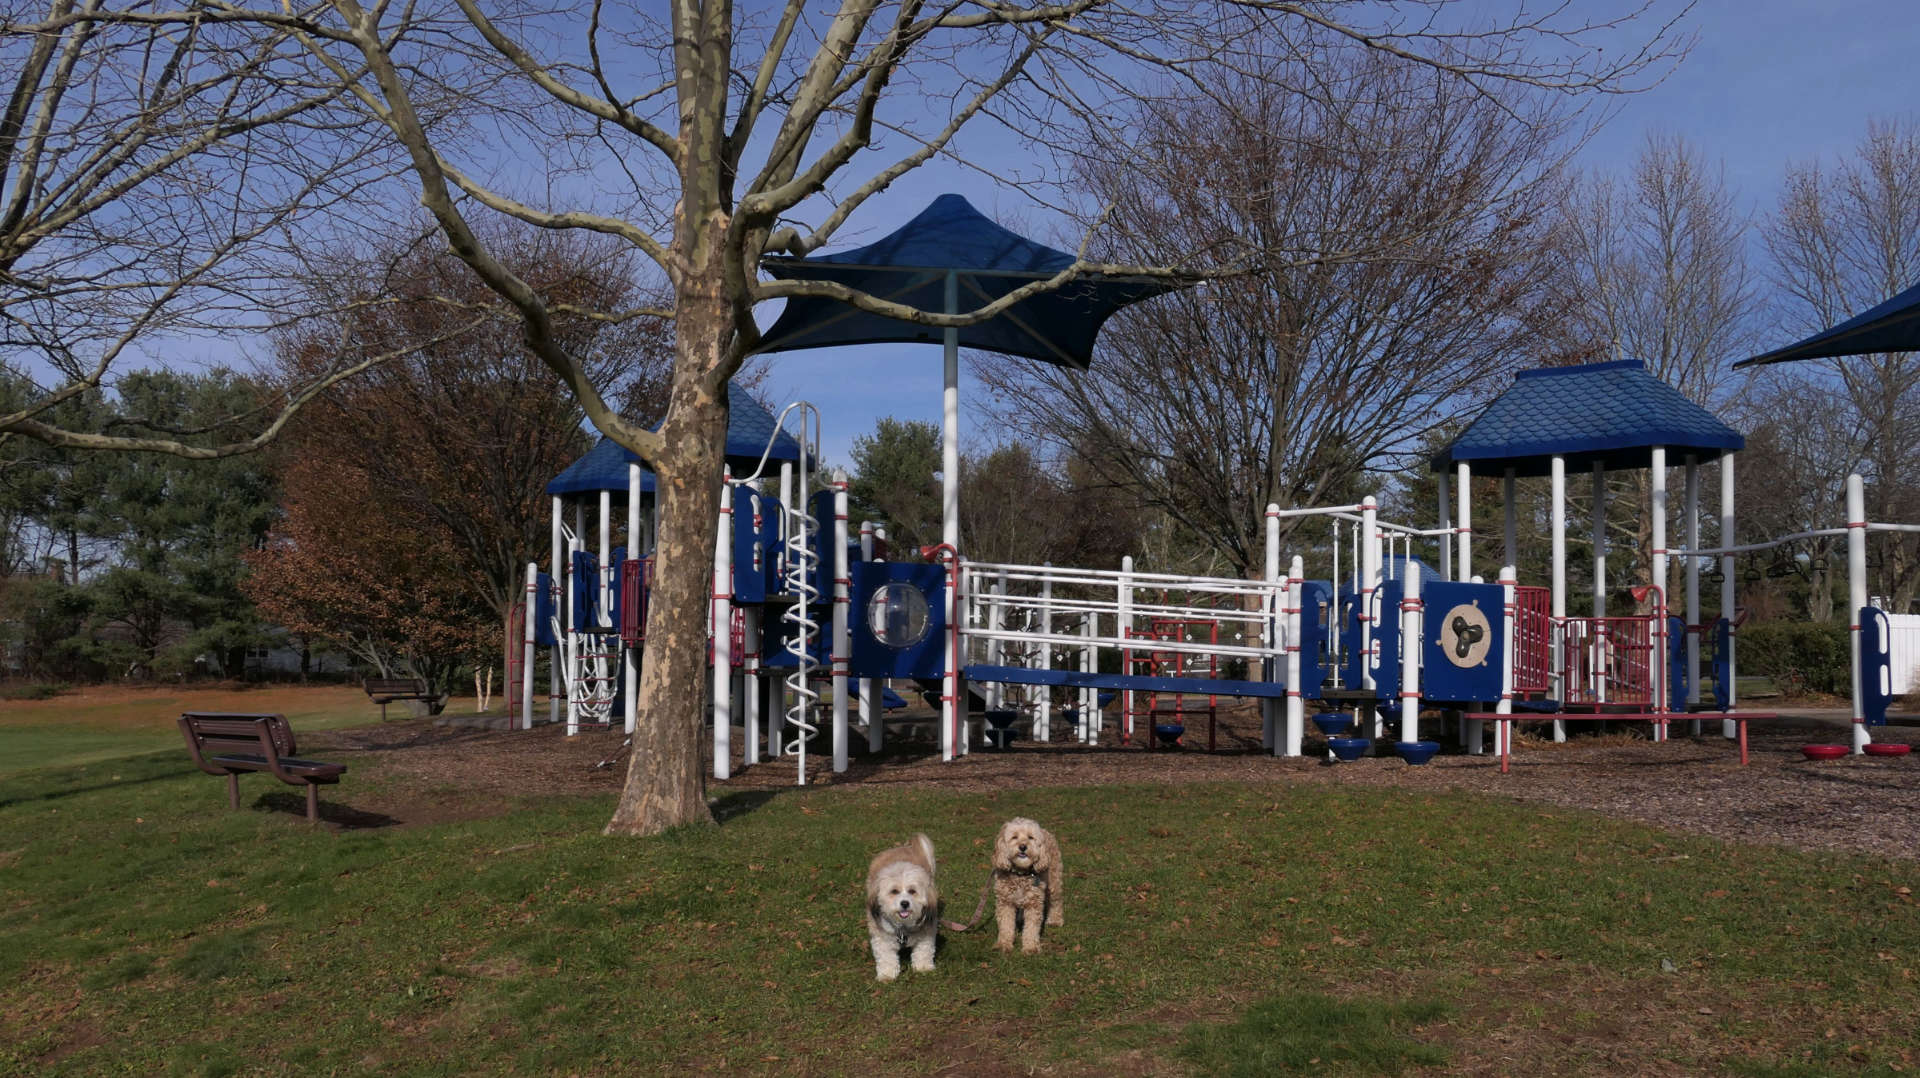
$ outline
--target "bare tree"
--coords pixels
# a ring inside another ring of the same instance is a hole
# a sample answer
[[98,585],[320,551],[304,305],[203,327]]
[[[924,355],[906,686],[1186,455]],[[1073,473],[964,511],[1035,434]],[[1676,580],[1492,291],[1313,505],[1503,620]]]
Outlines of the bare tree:
[[[1813,162],[1790,168],[1780,204],[1763,229],[1774,281],[1785,302],[1780,328],[1783,335],[1823,329],[1880,302],[1920,280],[1920,123],[1903,120],[1874,122],[1852,156],[1828,168]],[[1898,352],[1761,368],[1772,398],[1781,401],[1825,399],[1843,404],[1852,421],[1839,429],[1840,436],[1801,446],[1808,456],[1794,470],[1822,483],[1835,466],[1860,471],[1868,478],[1869,515],[1879,519],[1913,519],[1920,510],[1920,356]],[[1920,543],[1908,536],[1876,536],[1872,544],[1873,591],[1890,599],[1894,610],[1907,611],[1920,585]],[[1793,491],[1797,498],[1828,506],[1830,520],[1839,517],[1839,486]]]
[[303,246],[347,210],[364,222],[378,212],[361,201],[368,186],[401,160],[361,117],[343,85],[283,28],[225,19],[207,6],[140,5],[116,11],[93,0],[53,0],[37,11],[13,3],[0,10],[0,68],[13,73],[0,114],[0,370],[29,389],[0,410],[0,440],[19,435],[66,448],[154,449],[202,459],[262,447],[298,405],[352,370],[332,369],[256,413],[232,440],[173,438],[162,429],[136,435],[84,428],[61,417],[65,405],[112,386],[116,371],[225,337],[225,362],[236,365],[245,337],[288,317],[286,283],[303,261]]
[[[999,392],[1000,420],[1034,438],[1087,445],[1122,480],[1243,574],[1262,570],[1265,504],[1296,506],[1356,499],[1366,471],[1400,462],[1511,366],[1544,277],[1545,216],[1561,120],[1550,110],[1478,91],[1397,58],[1324,52],[1211,88],[1210,94],[1155,105],[1139,124],[1151,168],[1090,166],[1085,179],[1130,225],[1117,257],[1146,263],[1180,258],[1185,252],[1231,250],[1248,235],[1267,251],[1292,253],[1285,266],[1206,284],[1117,315],[1092,373],[982,356],[976,364]],[[1325,80],[1313,93],[1286,88],[1313,78]]]
[[[935,327],[983,321],[1034,293],[1107,268],[1175,276],[1172,264],[1109,267],[1087,260],[963,315],[931,314],[829,282],[760,281],[757,264],[766,253],[804,254],[822,248],[869,198],[938,155],[970,163],[995,182],[1027,183],[970,157],[966,129],[997,126],[1029,144],[1049,145],[1068,131],[1127,120],[1143,85],[1188,79],[1204,66],[1232,65],[1289,29],[1337,36],[1355,48],[1397,54],[1485,92],[1502,83],[1561,90],[1618,90],[1680,48],[1668,23],[1643,33],[1644,47],[1616,48],[1633,13],[1586,21],[1564,4],[1541,15],[1522,5],[1504,22],[1455,17],[1442,0],[1310,6],[1276,0],[1184,0],[1142,8],[1106,0],[945,4],[846,0],[829,14],[798,0],[771,8],[679,0],[667,5],[372,5],[343,0],[251,9],[217,0],[181,7],[155,2],[114,13],[118,26],[177,28],[204,23],[243,25],[291,35],[332,77],[320,87],[343,87],[406,156],[413,192],[455,254],[519,314],[525,346],[560,374],[597,428],[653,463],[660,482],[660,542],[632,767],[609,831],[643,833],[710,817],[700,791],[698,756],[707,556],[716,526],[728,379],[760,343],[752,309],[763,302],[810,294]],[[656,432],[627,421],[554,332],[556,307],[498,257],[474,222],[496,213],[547,229],[581,229],[620,238],[654,262],[671,292],[677,353],[665,421]],[[1238,259],[1217,251],[1211,264],[1237,272],[1273,256],[1244,243]],[[46,27],[70,24],[60,8]],[[1098,145],[1128,146],[1111,132]]]
[[[1531,346],[1534,359],[1551,363],[1590,362],[1621,358],[1643,361],[1651,372],[1710,410],[1735,406],[1737,385],[1728,377],[1728,357],[1742,355],[1751,344],[1757,295],[1746,264],[1747,223],[1719,167],[1704,161],[1698,149],[1676,136],[1650,134],[1626,176],[1593,173],[1571,188],[1562,203],[1557,229],[1565,256],[1555,280],[1554,298]],[[1609,531],[1633,545],[1639,567],[1651,564],[1650,476],[1642,471],[1609,475]],[[1576,484],[1575,514],[1591,512],[1584,485]],[[1610,564],[1631,570],[1620,558]]]
[[1740,354],[1751,342],[1756,297],[1744,254],[1747,222],[1725,181],[1722,169],[1703,160],[1699,150],[1676,136],[1650,135],[1625,178],[1593,173],[1572,188],[1562,205],[1559,228],[1566,246],[1556,320],[1543,323],[1536,354],[1549,360],[1592,361],[1616,358],[1640,359],[1651,372],[1705,406],[1724,402],[1728,389],[1728,357]]

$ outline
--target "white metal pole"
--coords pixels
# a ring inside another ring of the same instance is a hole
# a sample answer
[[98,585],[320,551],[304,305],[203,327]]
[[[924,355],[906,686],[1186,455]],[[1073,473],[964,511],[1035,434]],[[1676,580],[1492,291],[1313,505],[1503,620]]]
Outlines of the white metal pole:
[[[1379,659],[1379,640],[1384,612],[1381,608],[1381,562],[1376,500],[1371,494],[1362,499],[1361,549],[1360,553],[1361,643],[1361,657],[1362,687],[1371,690],[1379,686],[1376,670]],[[1368,707],[1372,717],[1370,735],[1377,739],[1383,735],[1383,719],[1376,699]]]
[[558,608],[564,611],[561,624],[564,630],[566,673],[572,680],[565,684],[566,706],[566,737],[576,736],[579,728],[579,714],[582,692],[579,682],[585,675],[585,661],[580,655],[583,645],[583,636],[573,628],[578,623],[579,615],[575,608],[579,593],[571,584],[571,571],[576,559],[574,555],[582,549],[581,538],[577,530],[569,545],[567,561],[569,572],[569,585],[563,589],[565,602]]
[[[944,377],[942,410],[942,541],[957,552],[960,546],[959,507],[960,466],[958,406],[959,392],[959,330],[951,327],[944,330]],[[958,314],[958,274],[949,270],[945,283],[945,305],[947,314]]]
[[[1567,614],[1566,549],[1566,491],[1565,458],[1560,455],[1553,455],[1550,465],[1551,558],[1552,562],[1551,597],[1552,639],[1550,648],[1552,677],[1557,700],[1567,700],[1564,643]],[[1556,742],[1565,741],[1565,723],[1557,718],[1553,723],[1553,735]]]
[[551,497],[550,568],[549,590],[554,601],[552,605],[560,624],[555,627],[554,643],[549,649],[549,723],[560,722],[559,710],[563,694],[562,689],[563,661],[566,624],[564,618],[565,604],[563,600],[565,579],[563,564],[565,556],[563,533],[563,502],[560,494]]
[[609,579],[612,571],[611,558],[611,536],[612,528],[611,505],[611,491],[604,489],[598,492],[599,526],[597,570],[597,587],[599,616],[595,622],[600,622],[611,617]]
[[[1657,586],[1659,596],[1667,595],[1668,573],[1668,559],[1666,531],[1668,509],[1666,447],[1656,446],[1651,450],[1651,540],[1652,584]],[[1652,675],[1656,690],[1656,709],[1665,710],[1669,705],[1666,696],[1666,672],[1669,668],[1668,641],[1662,611],[1656,610],[1656,621],[1650,634],[1654,647]],[[1665,740],[1664,724],[1656,723],[1653,727],[1653,740]]]
[[1504,564],[1517,565],[1518,559],[1517,488],[1517,482],[1514,468],[1506,468],[1503,476],[1504,542]]
[[1286,640],[1286,703],[1284,756],[1301,756],[1304,719],[1301,642],[1302,637],[1304,585],[1304,559],[1297,554],[1291,559],[1287,583]]
[[[1685,591],[1686,645],[1688,680],[1685,704],[1691,712],[1700,701],[1700,558],[1692,552],[1700,549],[1699,468],[1696,455],[1688,454],[1685,458],[1684,474],[1685,540],[1688,552],[1685,568]],[[1700,733],[1701,720],[1696,718],[1690,721],[1690,734],[1697,737]]]
[[[1131,555],[1124,555],[1122,560],[1119,580],[1117,586],[1117,616],[1116,637],[1124,641],[1132,637],[1132,590],[1130,576],[1133,570],[1134,561]],[[1133,690],[1125,690],[1122,695],[1122,720],[1121,731],[1123,744],[1130,743],[1133,731],[1133,717],[1135,698]],[[1122,674],[1130,676],[1134,673],[1132,666],[1132,648],[1123,645],[1123,657]]]
[[[990,591],[988,618],[989,628],[995,635],[1007,630],[1007,574],[1002,570],[996,574],[996,580]],[[1004,708],[1006,689],[1005,682],[994,682],[984,687],[982,694],[985,698],[987,707],[998,710]],[[996,635],[987,644],[987,664],[998,666],[1005,664],[1006,645],[1003,641]]]
[[523,623],[523,660],[519,690],[521,694],[521,717],[524,729],[531,729],[533,725],[532,706],[537,630],[536,614],[538,593],[538,567],[536,562],[529,561],[527,568]]
[[[1051,691],[1044,686],[1036,686],[1037,694],[1033,735],[1036,740],[1043,743],[1051,740],[1050,722],[1051,716]],[[1053,584],[1051,572],[1052,565],[1050,561],[1045,563],[1045,568],[1049,571],[1042,582],[1040,614],[1040,628],[1043,639],[1053,636]],[[1044,641],[1039,644],[1043,658],[1042,668],[1048,670],[1054,669],[1054,644]]]
[[[959,501],[960,462],[959,443],[959,331],[950,326],[943,331],[942,465],[942,540],[956,558],[960,548]],[[964,751],[964,738],[957,733],[965,721],[966,711],[960,675],[960,639],[956,635],[949,665],[944,677],[943,712],[943,760],[949,760]],[[958,313],[958,274],[949,270],[945,283],[945,306],[948,314]],[[959,608],[949,589],[948,612],[950,631],[958,634],[963,630],[958,624]]]
[[1419,572],[1406,572],[1402,583],[1404,590],[1400,614],[1401,684],[1401,743],[1413,743],[1419,741],[1420,683],[1420,657],[1423,627],[1423,605],[1421,597],[1421,582]]
[[[627,556],[637,564],[643,552],[641,532],[641,469],[638,462],[630,462],[628,469],[627,526]],[[640,652],[639,647],[626,645],[622,636],[621,651],[624,669],[623,720],[625,733],[630,737],[636,730],[637,718]],[[614,587],[624,588],[624,580],[615,580]]]
[[[1080,741],[1089,745],[1096,743],[1098,734],[1096,715],[1098,704],[1098,690],[1091,686],[1081,688],[1079,697]],[[1094,644],[1089,643],[1081,647],[1080,669],[1083,674],[1092,674],[1096,668],[1096,650]],[[1082,635],[1090,641],[1097,635],[1096,614],[1090,611],[1082,616]]]
[[[1265,521],[1263,574],[1269,587],[1263,602],[1263,643],[1270,651],[1281,646],[1283,611],[1275,608],[1283,583],[1280,576],[1279,523],[1277,503],[1266,506]],[[1264,697],[1260,704],[1262,718],[1263,750],[1278,752],[1279,700]],[[1285,676],[1276,655],[1265,660],[1262,675],[1266,681],[1273,682]]]
[[[1738,707],[1735,676],[1736,640],[1739,630],[1732,624],[1735,620],[1735,567],[1733,554],[1723,554],[1720,559],[1721,582],[1720,616],[1729,620],[1729,629],[1726,640],[1725,668],[1727,683],[1723,688],[1729,709]],[[1736,545],[1734,478],[1734,454],[1730,452],[1722,456],[1720,462],[1720,512],[1719,543],[1724,549]],[[1737,735],[1737,722],[1726,718],[1722,723],[1722,735],[1734,739]]]
[[[1515,690],[1514,681],[1517,610],[1517,584],[1516,567],[1509,565],[1501,568],[1499,579],[1502,589],[1505,614],[1503,634],[1504,642],[1501,678],[1501,696],[1496,705],[1496,714],[1512,715]],[[1495,752],[1504,759],[1512,752],[1512,722],[1497,722]],[[1473,731],[1471,751],[1475,754],[1480,753],[1482,741],[1477,728]],[[1555,462],[1563,463],[1560,457],[1554,457]]]
[[712,652],[713,774],[716,779],[724,780],[730,777],[731,755],[731,698],[732,676],[731,640],[732,485],[723,474],[718,515],[718,526],[713,562],[712,600],[710,606]]
[[1849,612],[1853,712],[1852,727],[1852,749],[1854,754],[1862,754],[1870,739],[1865,723],[1864,682],[1862,667],[1862,611],[1868,604],[1866,529],[1863,479],[1857,473],[1848,475],[1846,486],[1847,536],[1849,567]]
[[1454,565],[1453,520],[1449,476],[1444,469],[1436,472],[1438,510],[1439,552],[1440,573],[1443,580],[1450,581],[1454,579]]
[[832,614],[831,686],[833,697],[833,770],[842,774],[848,768],[849,714],[848,681],[850,662],[849,610],[851,599],[851,586],[848,553],[848,486],[845,478],[837,477],[833,483],[833,552],[829,563],[833,571]]
[[[777,576],[783,589],[789,587],[786,571],[790,533],[796,519],[794,493],[795,482],[793,462],[781,462],[778,475],[778,494],[779,506],[775,539],[781,560]],[[787,690],[784,677],[775,677],[770,691],[766,721],[766,756],[770,761],[784,756],[787,704]],[[784,622],[776,625],[776,639],[785,638]]]
[[[879,754],[884,748],[884,719],[885,709],[877,698],[875,679],[862,677],[857,680],[858,712],[860,720],[867,730],[869,753]],[[860,559],[863,563],[874,561],[875,527],[872,521],[863,521],[859,529]]]
[[760,747],[762,708],[762,683],[763,672],[761,657],[764,647],[763,607],[757,605],[745,605],[742,611],[743,633],[741,662],[743,767],[760,763]]
[[1593,467],[1593,514],[1591,524],[1591,540],[1593,560],[1593,617],[1600,618],[1606,617],[1606,571],[1607,549],[1606,510],[1607,498],[1604,463],[1596,461]]
[[1472,530],[1471,485],[1471,468],[1468,462],[1462,461],[1457,463],[1458,507],[1458,523],[1456,527],[1458,538],[1458,567],[1455,579],[1469,582],[1472,578],[1471,560]]

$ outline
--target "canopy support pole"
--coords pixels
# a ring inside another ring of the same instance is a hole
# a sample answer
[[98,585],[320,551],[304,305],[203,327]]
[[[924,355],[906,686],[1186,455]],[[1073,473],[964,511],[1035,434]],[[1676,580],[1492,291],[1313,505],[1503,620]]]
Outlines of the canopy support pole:
[[[942,541],[956,560],[959,556],[960,538],[958,503],[959,493],[959,436],[958,407],[959,385],[959,333],[957,327],[947,327],[943,333],[944,355],[944,376],[942,409],[942,504],[943,520]],[[951,656],[943,678],[942,721],[942,761],[950,761],[964,750],[957,735],[963,721],[960,676],[964,640]],[[946,314],[958,314],[958,273],[949,270],[945,283]],[[945,593],[946,624],[958,635],[958,611],[954,589],[950,587]]]
[[[1567,614],[1566,545],[1566,490],[1565,457],[1555,454],[1551,459],[1550,473],[1551,527],[1551,605],[1552,635],[1551,658],[1552,680],[1556,698],[1564,702],[1567,698],[1565,644]],[[1565,722],[1556,718],[1553,722],[1553,734],[1555,742],[1565,742]]]
[[[1724,695],[1729,711],[1738,707],[1736,690],[1737,622],[1735,607],[1735,557],[1729,553],[1721,555],[1720,616],[1729,620],[1724,668],[1727,676]],[[1737,541],[1735,536],[1734,453],[1728,451],[1720,459],[1720,514],[1719,541],[1722,548],[1731,548]],[[1733,720],[1722,720],[1722,735],[1730,739],[1737,737],[1737,723]]]

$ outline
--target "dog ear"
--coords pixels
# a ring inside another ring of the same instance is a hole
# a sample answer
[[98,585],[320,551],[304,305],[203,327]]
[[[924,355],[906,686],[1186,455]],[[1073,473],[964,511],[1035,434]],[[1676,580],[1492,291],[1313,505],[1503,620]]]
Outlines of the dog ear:
[[1032,866],[1037,871],[1045,871],[1052,867],[1055,846],[1050,836],[1045,831],[1037,831],[1028,851]]
[[869,903],[869,913],[871,918],[876,921],[880,921],[884,919],[882,909],[877,897],[871,897]]
[[992,849],[991,862],[992,868],[998,871],[1012,871],[1012,844],[1008,839],[1007,830],[1003,827],[996,835]]

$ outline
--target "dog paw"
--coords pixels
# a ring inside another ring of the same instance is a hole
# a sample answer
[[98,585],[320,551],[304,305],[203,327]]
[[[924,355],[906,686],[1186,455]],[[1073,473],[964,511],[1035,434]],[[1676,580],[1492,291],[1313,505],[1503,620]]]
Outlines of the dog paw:
[[1063,926],[1064,922],[1063,915],[1055,913],[1049,916],[1045,921],[1045,925],[1052,927],[1058,927]]
[[1042,946],[1037,942],[1024,942],[1021,947],[1022,953],[1031,954],[1039,952]]
[[884,983],[891,982],[897,979],[898,971],[892,972],[881,971],[876,974],[877,981]]

